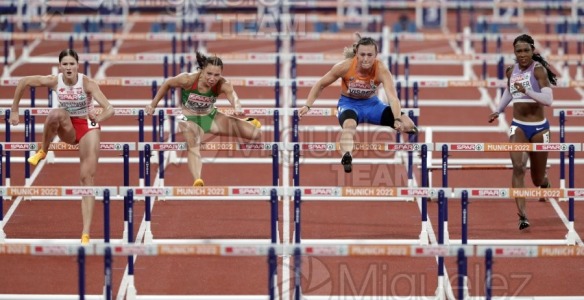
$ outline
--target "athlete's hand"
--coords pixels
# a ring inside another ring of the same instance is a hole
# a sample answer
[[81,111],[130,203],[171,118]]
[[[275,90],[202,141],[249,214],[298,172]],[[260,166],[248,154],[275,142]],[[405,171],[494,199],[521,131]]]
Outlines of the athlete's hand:
[[495,112],[489,115],[489,119],[488,122],[491,123],[496,119],[499,117],[499,113],[497,112]]
[[147,105],[144,110],[147,115],[151,115],[153,114],[155,110],[151,105]]
[[9,122],[14,126],[18,125],[19,123],[19,114],[18,109],[16,110],[12,110],[10,115]]
[[88,114],[88,118],[91,120],[95,122],[97,122],[96,119],[98,115],[95,110],[96,109],[91,109]]
[[395,118],[394,121],[394,129],[399,132],[402,132],[403,130],[403,123],[401,119],[399,118]]
[[518,91],[524,94],[525,94],[526,90],[524,86],[520,83],[519,82],[515,82],[514,85],[517,90]]
[[244,110],[243,110],[241,106],[235,106],[234,109],[233,115],[238,117],[245,116]]
[[309,107],[305,105],[306,106],[301,107],[298,111],[299,117],[301,117],[307,114],[310,110],[310,108]]

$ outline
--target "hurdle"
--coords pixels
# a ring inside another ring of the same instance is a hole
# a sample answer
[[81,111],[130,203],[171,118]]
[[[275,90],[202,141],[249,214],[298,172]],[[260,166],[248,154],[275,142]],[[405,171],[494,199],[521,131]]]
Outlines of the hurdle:
[[[272,158],[272,183],[274,187],[279,185],[279,148],[278,143],[239,143],[234,142],[230,143],[202,143],[200,147],[201,151],[211,150],[214,151],[270,151]],[[145,180],[145,187],[150,186],[150,162],[151,150],[158,150],[161,157],[164,150],[181,151],[187,150],[187,143],[162,143],[138,143],[138,150],[144,151],[145,160],[143,169],[145,170],[144,176]],[[145,216],[146,228],[146,236],[145,240],[151,241],[153,237],[150,228],[150,196],[146,195],[145,200],[146,212]],[[164,188],[164,171],[164,163],[159,160],[159,172],[158,177],[160,186]],[[157,195],[159,200],[166,200],[167,194]],[[277,200],[273,203],[277,212]],[[221,194],[216,196],[231,196],[229,195]],[[229,197],[225,200],[231,199]],[[257,198],[251,198],[255,200]]]
[[[330,188],[323,187],[305,191],[305,194],[315,195],[327,197],[330,200],[346,200],[344,196],[357,196],[364,200],[381,200],[377,197],[386,197],[381,201],[387,201],[387,197],[397,196],[397,190],[393,190],[392,188],[366,189],[359,188],[344,190],[337,188]],[[293,180],[295,188],[300,186],[300,151],[341,151],[340,143],[288,143],[284,145],[286,150],[293,151]],[[433,144],[425,144],[421,143],[413,144],[383,143],[355,143],[353,148],[356,152],[361,150],[370,151],[409,151],[407,152],[421,151],[422,160],[422,167],[426,166],[427,151],[433,149]],[[428,237],[426,227],[427,219],[426,200],[429,195],[427,191],[425,195],[421,190],[416,193],[408,194],[400,194],[412,200],[415,196],[422,197],[422,226],[421,233],[418,240],[421,244],[428,244]],[[301,193],[302,192],[299,190],[294,193],[294,216],[300,218]],[[294,234],[296,241],[300,242],[300,219],[294,221],[295,225],[296,234]],[[408,171],[408,180],[410,186],[412,182],[412,166]],[[284,232],[289,234],[288,223],[284,222]],[[285,212],[290,210],[285,207]]]
[[[566,125],[565,125],[567,117],[580,117],[584,116],[584,109],[553,109],[553,117],[559,117],[559,121],[560,143],[566,143]],[[565,180],[565,151],[560,151],[560,187],[566,187]]]
[[[9,152],[16,151],[36,151],[42,147],[42,143],[38,142],[0,142],[6,152],[6,169],[10,169],[11,162]],[[125,151],[136,150],[136,142],[100,142],[100,151]],[[62,142],[51,142],[49,146],[49,151],[79,151],[79,145],[73,145]],[[54,162],[75,163],[79,162],[79,158],[68,159],[70,158],[55,158]],[[25,163],[25,184],[30,186],[30,168],[26,168],[29,164]],[[111,158],[100,158],[99,162],[119,162],[119,159]],[[10,183],[10,175],[7,171],[5,181],[7,187]],[[124,170],[129,167],[124,166]],[[126,164],[125,160],[123,164]],[[129,159],[127,163],[129,164]]]
[[[448,159],[450,151],[459,152],[554,152],[569,151],[570,179],[570,188],[574,188],[574,169],[575,151],[582,151],[582,144],[558,143],[436,143],[435,147],[442,150],[442,183],[443,187],[448,186]],[[536,189],[527,189],[525,194],[518,193],[516,196],[507,192],[502,195],[495,193],[491,196],[503,196],[507,198],[526,197],[521,195],[527,195],[532,198],[531,192],[542,197],[547,197],[562,199],[564,194],[559,193],[560,189],[548,189],[552,192],[548,197],[545,193],[546,189]],[[569,227],[565,242],[571,244],[575,244],[575,232],[573,231],[574,213],[574,201],[572,197],[570,200]],[[446,235],[448,236],[448,201],[444,201]],[[481,196],[487,196],[487,194]]]
[[[79,197],[90,196],[101,198],[103,202],[104,222],[104,243],[110,243],[110,199],[116,199],[118,192],[118,187],[106,186],[61,186],[14,186],[12,187],[0,187],[0,209],[3,206],[3,197],[21,197],[30,200],[52,200],[56,199],[65,200],[80,200]],[[0,243],[9,242],[22,242],[25,240],[19,239],[10,239],[6,240],[6,235],[3,229],[3,211],[0,210]]]

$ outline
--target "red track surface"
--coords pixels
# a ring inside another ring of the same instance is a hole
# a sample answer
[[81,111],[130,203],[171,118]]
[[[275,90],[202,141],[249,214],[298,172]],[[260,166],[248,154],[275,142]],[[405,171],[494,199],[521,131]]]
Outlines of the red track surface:
[[[433,258],[322,258],[305,258],[304,273],[311,276],[303,279],[304,294],[433,295],[436,288],[436,264]],[[135,265],[136,287],[140,295],[204,294],[266,294],[266,258],[139,257]],[[308,202],[303,207],[303,237],[309,239],[416,239],[420,230],[420,214],[416,203],[346,202]],[[269,238],[269,205],[265,202],[229,202],[221,201],[175,202],[156,202],[152,213],[154,238],[255,238]],[[584,295],[584,287],[579,279],[584,271],[581,259],[495,259],[495,296]],[[469,239],[563,239],[567,230],[550,204],[530,201],[528,207],[532,229],[522,232],[517,230],[514,200],[482,200],[471,202]],[[0,256],[0,294],[73,294],[77,292],[75,259],[71,257],[42,257]],[[21,202],[5,229],[8,238],[78,238],[81,225],[79,202],[61,201]],[[407,174],[403,166],[385,165],[355,165],[353,173],[346,176],[338,165],[302,165],[300,185],[327,186],[369,186],[376,185],[403,186],[407,184]],[[271,185],[271,166],[242,164],[206,164],[202,174],[208,186]],[[452,107],[426,106],[421,108],[420,125],[485,126],[490,109],[486,107]],[[511,171],[451,171],[449,187],[506,187],[510,185]],[[47,164],[33,185],[78,185],[78,164],[56,165]],[[503,142],[507,139],[504,133],[436,133],[433,141],[448,142]],[[274,51],[274,43],[242,42],[215,42],[208,45],[209,53]],[[441,89],[421,89],[420,99],[437,99],[456,100],[479,99],[480,95],[476,88]],[[89,257],[87,265],[87,294],[101,294],[103,282],[103,262],[99,257]],[[163,68],[153,65],[119,65],[107,69],[108,76],[160,76]],[[109,99],[151,99],[150,88],[102,87]],[[225,76],[274,76],[274,66],[225,65]],[[95,185],[122,185],[122,165],[100,164]],[[469,259],[470,295],[483,295],[483,260]],[[171,165],[166,169],[165,182],[168,186],[191,185],[192,179],[185,165]],[[266,107],[273,101],[273,88],[239,87],[237,91],[241,99],[266,99]],[[462,68],[442,66],[413,66],[410,74],[429,75],[461,75]],[[297,52],[340,51],[345,43],[298,42]],[[460,239],[460,205],[455,201],[450,201],[450,238]],[[122,232],[122,207],[120,201],[112,204],[112,237],[120,239]],[[49,74],[52,66],[27,64],[16,70],[12,75]],[[301,141],[338,141],[336,131],[331,133],[302,132]],[[46,42],[33,51],[32,55],[56,55],[65,45],[59,42]],[[116,256],[113,277],[114,293],[118,290],[127,259]],[[102,133],[102,141],[137,141],[136,133]],[[359,141],[394,141],[393,133],[359,133]],[[299,66],[298,76],[321,76],[330,66]],[[102,211],[98,202],[94,218],[92,238],[102,238]],[[447,42],[430,42],[423,45],[424,52],[450,52]],[[556,99],[571,100],[579,99],[573,89],[557,89],[553,92]],[[302,119],[303,124],[338,125],[335,117]],[[12,185],[23,185],[23,164],[13,164]],[[143,51],[143,43],[128,41],[120,49],[121,54]],[[148,42],[148,50],[155,52],[171,51],[169,44]],[[576,231],[584,232],[584,212],[576,210]],[[129,118],[117,117],[102,126],[137,123]],[[435,229],[437,222],[436,203],[429,203],[429,214]],[[339,88],[327,88],[321,98],[337,98]],[[559,170],[555,165],[549,170],[554,186],[558,186]],[[421,48],[419,43],[406,43],[401,46],[402,53]],[[131,185],[138,184],[138,170],[135,164],[131,168]],[[139,202],[134,215],[136,220],[142,220],[144,204]],[[457,274],[454,259],[446,259],[449,274]],[[0,98],[12,98],[13,89],[1,88]],[[486,158],[507,158],[507,153],[484,153]],[[452,158],[476,157],[481,154],[453,153]],[[569,133],[568,141],[581,141],[582,134]],[[133,28],[137,32],[148,31],[148,23]],[[370,152],[356,153],[356,159],[373,156]],[[433,177],[434,185],[441,185],[441,180],[436,171]],[[300,88],[299,99],[307,97],[308,89]],[[263,141],[272,141],[271,132],[264,132]],[[558,125],[549,108],[548,117],[553,125]],[[576,119],[567,124],[583,126],[583,122]],[[14,134],[13,141],[23,141],[22,134]],[[4,214],[10,209],[11,202],[5,202]],[[567,215],[567,204],[559,204]],[[352,280],[353,288],[341,279]],[[41,90],[38,97],[46,97],[46,91]],[[495,67],[489,67],[490,74],[496,73]],[[581,177],[575,185],[584,186]],[[526,175],[526,186],[530,186],[530,178]],[[326,157],[341,157],[337,152]],[[271,120],[263,120],[263,124],[271,124]],[[207,152],[204,157],[218,154]],[[555,133],[552,141],[559,141]],[[99,66],[92,66],[93,73]]]

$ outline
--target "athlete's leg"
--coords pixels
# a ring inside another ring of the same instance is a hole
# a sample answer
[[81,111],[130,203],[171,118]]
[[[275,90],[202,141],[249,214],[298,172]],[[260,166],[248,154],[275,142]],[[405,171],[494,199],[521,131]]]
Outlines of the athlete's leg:
[[75,144],[75,132],[68,112],[63,109],[53,109],[48,114],[44,124],[42,145],[40,150],[34,155],[28,159],[28,162],[33,165],[37,165],[39,161],[45,158],[50,144],[57,134],[62,141],[71,144]]
[[224,136],[228,136],[242,138],[249,140],[259,140],[261,137],[261,129],[257,127],[252,123],[236,117],[230,116],[220,112],[217,112],[215,116],[214,120],[211,126],[210,132],[216,135]]
[[[532,181],[534,185],[543,188],[549,188],[551,185],[547,175],[547,166],[548,152],[531,152],[530,155],[531,171],[531,175]],[[531,138],[530,142],[535,143],[550,143],[549,134],[550,134],[549,130],[545,130],[536,134]],[[539,201],[546,201],[546,198],[540,198]]]
[[[510,152],[511,159],[513,168],[512,179],[512,188],[524,188],[524,178],[526,170],[527,158],[524,152]],[[525,143],[529,142],[525,136],[524,132],[520,127],[516,126],[512,126],[510,130],[510,143]],[[516,204],[520,218],[520,221],[525,218],[526,223],[523,228],[520,222],[520,230],[529,226],[527,219],[525,202],[526,198],[515,198]]]
[[[94,129],[89,131],[83,136],[79,142],[80,168],[80,186],[94,186],[94,179],[98,163],[100,143],[100,130]],[[91,196],[82,196],[82,209],[83,229],[82,234],[89,234],[95,205],[95,197]]]
[[189,171],[190,171],[194,179],[197,180],[201,178],[202,164],[201,160],[200,147],[201,142],[204,135],[204,131],[201,127],[194,123],[190,121],[179,121],[179,127],[183,134],[185,138],[187,145],[188,154],[187,159]]

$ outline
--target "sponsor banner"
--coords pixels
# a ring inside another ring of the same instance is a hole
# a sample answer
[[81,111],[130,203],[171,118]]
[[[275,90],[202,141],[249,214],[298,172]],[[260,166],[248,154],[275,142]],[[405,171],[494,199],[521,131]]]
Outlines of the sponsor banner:
[[580,257],[584,256],[584,247],[580,246],[559,246],[561,245],[551,246],[544,245],[538,247],[538,257]]
[[435,150],[440,152],[445,145],[449,151],[484,151],[484,144],[480,143],[437,143],[436,146]]
[[220,247],[217,245],[158,245],[158,254],[161,255],[220,255]]
[[126,196],[128,191],[128,190],[132,190],[135,198],[136,197],[159,196],[170,196],[172,191],[171,188],[167,187],[126,187],[122,186],[121,188],[120,186],[120,195]]
[[63,187],[63,195],[72,196],[103,196],[105,190],[109,190],[110,194],[110,196],[114,196],[117,195],[117,187],[84,187],[80,186],[78,187]]
[[569,110],[565,110],[565,115],[568,116],[584,116],[584,109],[567,109]]
[[342,196],[353,197],[393,197],[397,196],[397,188],[393,187],[343,187],[342,190]]
[[172,196],[229,196],[230,192],[228,187],[172,187]]
[[188,149],[186,143],[182,142],[172,142],[174,143],[166,142],[160,142],[158,143],[154,142],[152,143],[138,143],[138,150],[142,151],[145,150],[145,146],[148,145],[150,146],[152,151],[168,151],[175,150],[179,151]]
[[349,255],[352,256],[411,256],[411,247],[404,245],[349,245]]
[[40,143],[26,143],[11,142],[7,143],[0,143],[5,151],[24,151],[35,150],[39,149]]
[[329,245],[331,246],[323,245],[319,245],[317,246],[304,246],[303,249],[302,253],[308,255],[314,255],[319,256],[317,255],[328,256],[333,256],[346,255],[347,251],[345,246],[341,246]]
[[510,197],[513,198],[565,198],[565,190],[557,188],[543,188],[545,189],[537,188],[511,188],[510,191]]
[[[355,143],[353,149],[355,151],[386,151],[387,149],[387,144],[383,143]],[[340,149],[340,143],[337,144],[338,149]]]
[[[423,144],[424,143],[390,143],[392,144],[387,144],[387,150],[390,151],[420,151]],[[431,145],[427,145],[427,150],[432,150]]]
[[307,187],[309,188],[301,188],[302,192],[303,195],[310,196],[327,196],[336,197],[341,195],[341,189],[337,187],[319,187],[311,188]]
[[468,190],[467,189],[469,198],[509,198],[510,193],[509,189],[486,188],[474,188]]
[[570,146],[573,146],[575,151],[580,151],[581,149],[581,144],[561,143],[536,143],[538,144],[534,144],[534,151],[552,152],[554,151],[558,152],[563,151],[568,151]]
[[535,149],[534,148],[533,144],[525,143],[485,143],[484,146],[484,151],[489,152],[519,152],[532,151]]
[[6,187],[6,195],[15,196],[26,196],[24,197],[31,196],[62,196],[62,187],[53,187],[46,186],[42,187]]
[[227,246],[223,248],[222,254],[228,256],[255,256],[267,254],[266,253],[265,249],[264,252],[261,247],[257,246],[235,245],[237,246]]
[[255,187],[234,187],[230,189],[230,194],[232,195],[247,196],[265,196],[270,195],[271,188],[263,187],[265,188]]
[[237,148],[237,144],[235,143],[213,143],[209,142],[211,143],[202,143],[200,146],[200,150],[222,151],[231,150],[236,150]]
[[442,189],[430,188],[399,188],[398,191],[400,196],[409,196],[430,197],[437,197],[439,192],[440,191],[444,191],[445,198],[446,197],[450,197],[451,190],[447,188]]
[[566,197],[575,198],[584,198],[584,189],[567,189],[566,192]]
[[158,249],[155,245],[135,245],[130,244],[126,245],[112,246],[112,255],[126,256],[129,255],[157,255]]
[[[30,251],[31,249],[31,254],[36,255],[61,255],[65,256],[74,255],[78,253],[79,245],[32,245]],[[91,253],[87,253],[89,248],[86,247],[86,255]]]
[[0,244],[0,255],[15,255],[30,254],[30,247],[29,245],[21,244]]
[[272,150],[273,145],[270,143],[239,143],[237,149],[240,150]]
[[[303,143],[301,144],[300,145],[300,150],[307,151],[333,151],[337,149],[339,149],[339,145],[335,143]],[[292,149],[289,150],[293,150],[293,147]]]

